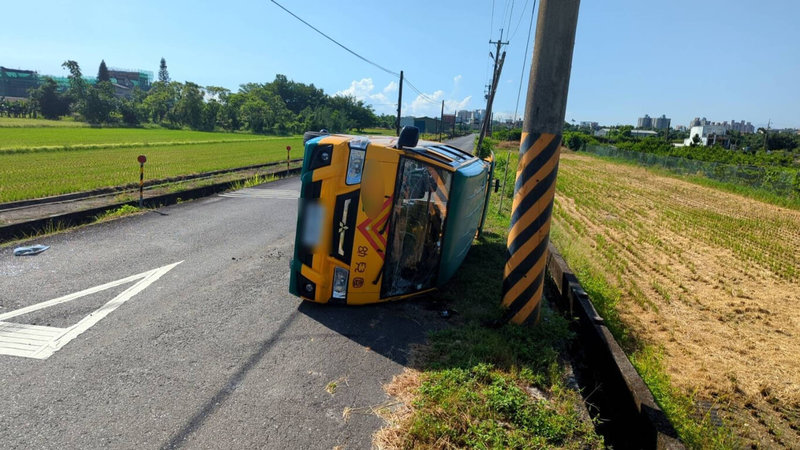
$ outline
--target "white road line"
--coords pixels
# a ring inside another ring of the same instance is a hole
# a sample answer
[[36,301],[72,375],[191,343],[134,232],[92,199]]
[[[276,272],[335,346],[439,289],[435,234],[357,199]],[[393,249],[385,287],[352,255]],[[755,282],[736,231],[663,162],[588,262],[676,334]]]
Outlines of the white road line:
[[296,200],[299,196],[299,192],[294,190],[264,189],[245,188],[241,190],[220,194],[222,197],[235,198],[249,198],[272,199],[279,199]]
[[[40,359],[46,359],[69,342],[94,325],[127,301],[150,285],[183,261],[172,264],[65,296],[13,311],[0,315],[0,354]],[[131,282],[140,280],[105,304],[72,326],[65,328],[49,327],[17,323],[1,322],[3,320],[11,318],[77,299],[92,294]]]
[[[47,346],[49,342],[65,332],[65,328],[47,327],[23,324],[0,322],[0,354],[32,358],[43,359],[35,355],[39,350]],[[30,330],[35,330],[38,334],[33,336],[24,332]]]

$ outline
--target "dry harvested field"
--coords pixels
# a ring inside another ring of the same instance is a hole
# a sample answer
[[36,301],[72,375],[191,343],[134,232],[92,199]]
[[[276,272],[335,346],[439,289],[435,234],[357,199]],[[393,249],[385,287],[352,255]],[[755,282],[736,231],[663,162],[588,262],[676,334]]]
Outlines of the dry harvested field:
[[658,349],[672,385],[695,399],[698,405],[711,405],[746,445],[793,447],[800,443],[800,260],[800,212],[649,172],[643,168],[612,162],[566,151],[561,157],[552,238],[570,262],[604,278],[614,293],[620,320],[639,343]]

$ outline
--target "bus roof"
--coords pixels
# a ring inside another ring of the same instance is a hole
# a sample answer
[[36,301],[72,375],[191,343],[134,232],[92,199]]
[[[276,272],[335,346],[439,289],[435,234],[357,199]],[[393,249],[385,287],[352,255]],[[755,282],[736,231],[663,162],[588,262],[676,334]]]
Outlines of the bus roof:
[[[347,135],[341,135],[337,134],[323,137],[329,142],[337,144],[355,139],[365,139],[369,140],[370,145],[376,145],[392,149],[404,153],[409,152],[451,167],[454,170],[478,158],[475,155],[453,146],[440,142],[420,140],[416,147],[406,147],[402,149],[396,148],[398,138],[394,136],[376,135],[367,136]],[[338,138],[335,143],[327,140],[331,138]]]

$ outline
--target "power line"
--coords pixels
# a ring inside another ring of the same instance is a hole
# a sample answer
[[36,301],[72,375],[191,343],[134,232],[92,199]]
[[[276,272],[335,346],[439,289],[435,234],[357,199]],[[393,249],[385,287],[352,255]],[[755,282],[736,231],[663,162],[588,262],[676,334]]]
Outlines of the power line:
[[[489,39],[491,42],[494,24],[493,21],[494,19],[495,1],[496,0],[492,0],[491,18],[490,21]],[[485,67],[485,72],[484,79],[488,78],[488,74],[490,65],[489,61],[487,60]]]
[[514,27],[514,31],[509,38],[509,41],[512,41],[515,36],[522,21],[524,17],[524,13],[527,8],[527,3],[528,5],[529,0],[526,0],[522,10],[522,14],[520,14],[520,17],[515,28]]
[[292,12],[274,0],[271,0],[272,2],[298,20],[343,49],[367,63],[372,65],[389,74],[399,77],[399,73],[390,70],[364,57],[342,44],[315,27]]
[[522,84],[527,60],[527,53],[529,48],[533,22],[534,17],[536,9],[536,0],[534,0],[531,15],[529,26],[528,36],[526,42],[526,48],[523,57],[523,61],[522,68],[519,85],[517,98],[515,108],[514,119],[515,123],[517,116],[520,97]]
[[[270,0],[272,2],[295,18],[321,35],[363,61],[378,68],[383,71],[396,77],[400,78],[400,74],[390,70],[362,56],[334,39],[295,14],[280,4],[275,0]],[[405,77],[404,82],[410,86],[421,98],[430,103],[438,104],[439,102],[431,98],[422,92]]]
[[511,6],[508,18],[508,23],[506,29],[508,29],[510,32],[511,21],[512,23],[513,12],[515,4],[515,0],[511,0]]
[[[523,57],[523,61],[515,109],[512,125],[516,122],[521,91],[527,59],[527,55],[530,43],[530,38],[532,30],[533,21],[536,10],[536,0],[534,0],[532,8],[528,34],[525,51]],[[510,156],[510,151],[507,155],[505,169],[503,177],[503,184],[501,192],[505,192],[505,186],[507,177],[508,167]],[[502,212],[503,196],[501,196],[498,208],[498,212]]]
[[438,100],[434,100],[425,94],[423,93],[418,89],[409,81],[407,77],[404,80],[406,84],[407,84],[420,96],[425,100],[431,103],[439,104]]

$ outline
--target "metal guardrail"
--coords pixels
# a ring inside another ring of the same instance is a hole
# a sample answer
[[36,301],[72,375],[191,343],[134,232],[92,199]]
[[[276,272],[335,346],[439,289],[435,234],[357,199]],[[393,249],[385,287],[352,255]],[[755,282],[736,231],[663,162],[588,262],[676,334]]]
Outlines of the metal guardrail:
[[[576,327],[579,341],[583,351],[583,355],[593,372],[591,376],[597,384],[601,385],[610,404],[606,406],[616,410],[611,412],[618,423],[617,438],[622,433],[623,446],[633,448],[676,449],[685,449],[684,445],[679,439],[676,431],[664,413],[656,403],[653,395],[607,327],[575,275],[552,243],[548,247],[549,254],[547,269],[558,293],[556,301],[570,318],[577,318]],[[601,415],[610,411],[600,406]]]

